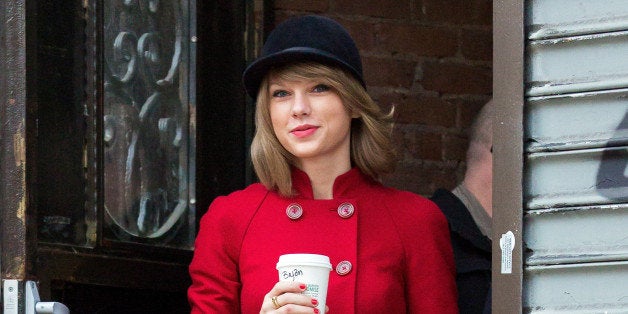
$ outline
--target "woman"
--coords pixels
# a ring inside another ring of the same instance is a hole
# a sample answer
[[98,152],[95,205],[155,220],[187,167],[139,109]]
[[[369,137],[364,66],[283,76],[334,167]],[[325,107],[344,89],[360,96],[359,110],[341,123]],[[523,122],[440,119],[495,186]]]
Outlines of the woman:
[[377,180],[382,174],[392,171],[395,160],[391,143],[392,115],[383,113],[366,92],[359,53],[348,32],[332,19],[316,16],[292,18],[281,24],[270,34],[260,57],[245,70],[243,78],[247,92],[256,99],[256,131],[251,150],[254,166],[261,183],[216,199],[202,219],[190,272],[193,282],[188,293],[193,313],[319,313],[315,306],[319,301],[301,293],[306,287],[300,282],[279,282],[275,266],[280,255],[292,253],[315,253],[329,256],[334,268],[330,275],[326,309],[334,313],[457,313],[453,260],[446,220],[434,204],[422,197],[382,186]]

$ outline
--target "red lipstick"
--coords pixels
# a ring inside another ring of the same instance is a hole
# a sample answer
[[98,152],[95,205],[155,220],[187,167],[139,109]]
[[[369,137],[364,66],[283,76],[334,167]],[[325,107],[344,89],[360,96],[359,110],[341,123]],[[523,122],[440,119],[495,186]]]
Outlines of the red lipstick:
[[291,130],[292,134],[299,138],[303,138],[308,136],[314,133],[318,128],[318,127],[311,125],[301,125]]

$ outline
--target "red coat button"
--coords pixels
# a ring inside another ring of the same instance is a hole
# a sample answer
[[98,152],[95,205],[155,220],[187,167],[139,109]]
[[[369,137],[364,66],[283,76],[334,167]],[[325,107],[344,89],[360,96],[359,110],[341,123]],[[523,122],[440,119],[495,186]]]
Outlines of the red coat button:
[[339,205],[337,211],[339,216],[343,218],[348,218],[352,216],[355,210],[354,206],[350,203],[346,202]]
[[341,276],[347,275],[352,269],[352,264],[348,261],[345,260],[338,263],[335,269],[337,274]]
[[292,203],[294,204],[290,204],[286,209],[286,213],[289,218],[294,220],[298,219],[302,216],[303,212],[303,211],[302,207],[298,204],[296,203]]

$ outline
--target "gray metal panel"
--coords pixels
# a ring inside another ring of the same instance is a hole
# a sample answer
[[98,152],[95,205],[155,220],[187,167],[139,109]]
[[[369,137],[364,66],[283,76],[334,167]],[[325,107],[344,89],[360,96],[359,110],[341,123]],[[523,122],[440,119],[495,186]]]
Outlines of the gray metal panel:
[[525,207],[531,209],[585,205],[621,203],[628,202],[628,175],[626,174],[628,162],[628,146],[611,148],[582,150],[548,153],[538,153],[530,154],[526,160],[526,166],[527,170],[524,177],[524,191]]
[[524,206],[523,239],[526,251],[523,286],[523,306],[526,313],[628,313],[628,200],[628,37],[628,0],[526,0],[526,103],[525,124],[526,156],[523,183]]
[[529,0],[527,3],[527,18],[526,23],[528,27],[528,37],[531,39],[538,39],[554,37],[563,37],[584,34],[622,30],[628,30],[628,1],[622,0],[582,0],[578,1],[570,0]]
[[628,141],[628,89],[581,93],[556,96],[530,97],[526,104],[526,139],[528,152],[536,152],[546,150],[568,150],[588,148],[603,147],[609,144],[615,145],[625,145]]
[[527,313],[628,313],[628,262],[601,263],[592,263],[546,266],[527,267],[524,276],[524,307]]
[[528,96],[536,96],[621,88],[628,87],[628,35],[628,31],[616,32],[555,39],[535,41],[529,43],[527,54],[527,72],[526,87]]
[[618,205],[592,206],[573,208],[529,211],[524,217],[524,239],[528,253],[526,257],[526,265],[592,262],[628,260],[628,204],[620,204]]

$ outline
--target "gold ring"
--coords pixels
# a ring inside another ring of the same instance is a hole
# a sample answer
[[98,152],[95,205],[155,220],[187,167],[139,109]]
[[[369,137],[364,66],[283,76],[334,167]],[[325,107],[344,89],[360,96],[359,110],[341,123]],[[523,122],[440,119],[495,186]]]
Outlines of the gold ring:
[[280,306],[277,300],[277,296],[273,296],[271,299],[272,302],[275,308],[275,309],[279,309],[281,306],[281,304]]

